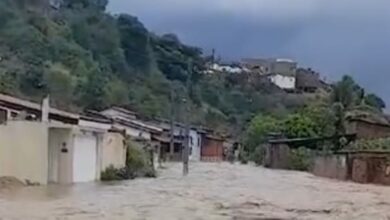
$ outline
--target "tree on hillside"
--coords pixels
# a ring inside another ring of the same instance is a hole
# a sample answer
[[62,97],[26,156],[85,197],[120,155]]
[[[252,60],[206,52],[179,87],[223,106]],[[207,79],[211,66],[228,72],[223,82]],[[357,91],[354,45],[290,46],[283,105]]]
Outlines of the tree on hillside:
[[331,99],[333,103],[339,103],[343,108],[344,109],[349,109],[353,107],[357,102],[358,104],[360,97],[361,99],[361,94],[357,92],[359,91],[359,90],[357,85],[351,76],[347,75],[343,76],[342,80],[338,82],[334,85],[331,97],[333,97]]
[[269,134],[270,133],[276,132],[280,132],[282,128],[282,126],[281,121],[275,118],[270,116],[258,115],[251,121],[247,130],[244,137],[243,144],[244,142],[244,147],[246,152],[254,152],[254,151],[258,146],[266,141]]
[[365,105],[373,108],[377,110],[382,111],[386,106],[385,102],[381,98],[374,94],[370,94],[366,95],[364,89],[357,84],[351,76],[345,75],[347,76],[343,76],[342,80],[334,85],[331,97],[331,101],[333,104],[333,110],[335,114],[337,119],[335,122],[336,134],[341,135],[345,133],[345,121],[346,113],[355,109],[364,107]]
[[135,17],[125,14],[121,14],[117,19],[117,26],[120,34],[121,42],[121,46],[123,49],[124,55],[128,64],[140,72],[149,72],[151,68],[152,63],[152,59],[149,38],[149,34],[147,30],[139,20]]
[[95,8],[103,11],[105,10],[107,5],[108,5],[108,0],[64,0],[64,6],[67,7],[76,9],[83,8]]
[[373,107],[378,110],[381,111],[386,108],[386,103],[378,96],[374,94],[368,94],[364,99],[364,103],[369,106]]

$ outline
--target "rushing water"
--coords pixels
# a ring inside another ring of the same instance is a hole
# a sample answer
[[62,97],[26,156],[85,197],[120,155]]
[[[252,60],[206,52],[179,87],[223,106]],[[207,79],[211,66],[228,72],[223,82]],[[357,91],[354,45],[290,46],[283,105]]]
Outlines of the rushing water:
[[34,187],[0,193],[0,220],[11,219],[75,219],[79,220],[88,219],[124,219],[128,220],[149,219],[168,220],[181,219],[185,220],[214,219],[268,220],[303,219],[367,219],[371,220],[390,219],[390,187],[357,184],[318,178],[306,173],[269,170],[257,167],[227,164],[198,163],[191,164],[189,177],[181,177],[181,164],[167,164],[168,168],[161,171],[159,179],[145,179],[109,184],[82,184],[66,187],[62,186]]

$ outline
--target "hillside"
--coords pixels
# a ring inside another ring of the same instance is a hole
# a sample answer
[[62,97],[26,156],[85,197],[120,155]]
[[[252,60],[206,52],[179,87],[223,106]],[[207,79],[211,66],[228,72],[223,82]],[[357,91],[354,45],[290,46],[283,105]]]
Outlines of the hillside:
[[[175,92],[175,110],[178,120],[183,120],[183,108],[181,104],[183,99],[190,100],[191,122],[205,125],[223,130],[239,131],[253,115],[262,112],[277,114],[284,114],[303,104],[304,100],[296,95],[288,95],[251,75],[243,75],[239,76],[230,74],[208,75],[202,74],[206,58],[201,49],[183,44],[174,34],[158,36],[146,29],[136,17],[124,14],[112,16],[104,11],[108,1],[98,0],[64,0],[60,8],[54,9],[47,0],[0,0],[0,92],[39,101],[43,96],[50,94],[54,106],[73,111],[82,111],[87,108],[100,109],[113,105],[125,106],[139,112],[146,117],[168,117],[171,109],[170,95],[172,87]],[[189,59],[192,64],[191,87],[186,90],[186,82],[189,75]]]

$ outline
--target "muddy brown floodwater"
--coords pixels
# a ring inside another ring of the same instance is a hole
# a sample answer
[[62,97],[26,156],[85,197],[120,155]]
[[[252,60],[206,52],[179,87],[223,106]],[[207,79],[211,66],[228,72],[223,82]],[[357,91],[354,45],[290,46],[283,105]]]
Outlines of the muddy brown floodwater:
[[145,179],[109,184],[82,184],[65,187],[54,186],[25,188],[0,193],[0,219],[27,219],[31,220],[40,219],[75,219],[79,220],[88,219],[117,219],[136,220],[147,219],[170,220],[181,219],[185,220],[212,219],[265,220],[316,219],[335,219],[339,220],[364,219],[371,220],[390,219],[390,187],[357,184],[319,178],[307,173],[270,170],[256,167],[223,163],[216,164],[210,163],[198,163],[190,165],[190,174],[186,178],[181,177],[181,164],[168,164],[166,169],[161,171],[159,179]]

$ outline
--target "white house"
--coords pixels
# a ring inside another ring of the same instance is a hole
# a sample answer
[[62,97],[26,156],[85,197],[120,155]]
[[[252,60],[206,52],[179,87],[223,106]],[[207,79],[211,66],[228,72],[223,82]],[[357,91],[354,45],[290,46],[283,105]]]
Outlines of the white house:
[[66,184],[99,180],[101,171],[111,164],[119,168],[124,166],[126,151],[121,134],[110,132],[111,126],[111,121],[86,117],[56,109],[50,107],[46,98],[42,105],[13,97],[0,94],[0,176],[13,176],[23,181],[42,184],[55,183]]
[[100,179],[100,174],[103,168],[101,163],[103,157],[102,153],[103,145],[103,140],[106,130],[90,128],[78,126],[73,126],[65,125],[61,126],[57,125],[50,125],[48,132],[48,156],[48,183],[58,183],[63,184],[94,181]]
[[248,72],[249,70],[245,68],[241,67],[237,65],[233,65],[221,64],[213,63],[215,64],[212,64],[207,72],[208,73],[220,72],[235,73],[239,73]]
[[296,85],[296,78],[294,75],[280,74],[269,74],[268,79],[269,77],[270,81],[282,89],[287,90],[294,90]]

